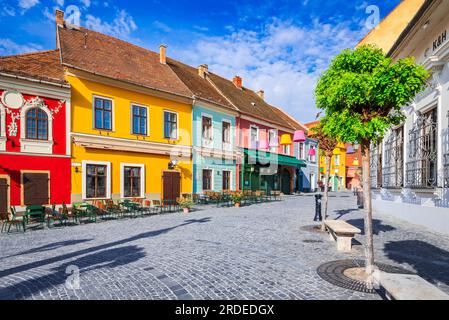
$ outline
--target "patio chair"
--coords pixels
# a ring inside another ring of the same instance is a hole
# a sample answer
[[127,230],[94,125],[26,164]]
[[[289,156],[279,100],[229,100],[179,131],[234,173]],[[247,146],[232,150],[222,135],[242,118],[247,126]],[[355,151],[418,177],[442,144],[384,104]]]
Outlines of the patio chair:
[[121,218],[123,215],[123,211],[120,205],[115,204],[113,200],[106,200],[106,204],[105,209],[109,213],[112,218],[117,219]]
[[20,231],[20,226],[25,234],[26,230],[26,224],[25,217],[23,216],[19,216],[16,211],[15,207],[10,207],[11,214],[7,216],[7,220],[4,223],[2,227],[2,232],[7,231],[8,235],[9,234],[12,226],[14,225],[16,228],[17,232]]
[[152,201],[153,205],[153,209],[154,208],[156,213],[161,214],[162,212],[162,205],[160,200],[154,200]]
[[74,208],[68,208],[66,204],[64,202],[62,205],[61,213],[64,218],[66,222],[66,225],[68,225],[70,221],[74,221],[75,225],[79,223],[78,217],[73,209]]
[[84,203],[77,203],[73,204],[73,212],[77,215],[79,223],[83,223],[83,218],[88,220],[89,222],[96,223],[97,221],[97,215],[98,211],[97,210],[92,204]]
[[53,227],[56,221],[59,222],[60,226],[66,225],[66,219],[62,213],[58,211],[56,211],[56,206],[54,203],[51,208],[47,208],[46,211],[46,215],[47,227],[49,228],[51,227],[51,223],[53,223]]

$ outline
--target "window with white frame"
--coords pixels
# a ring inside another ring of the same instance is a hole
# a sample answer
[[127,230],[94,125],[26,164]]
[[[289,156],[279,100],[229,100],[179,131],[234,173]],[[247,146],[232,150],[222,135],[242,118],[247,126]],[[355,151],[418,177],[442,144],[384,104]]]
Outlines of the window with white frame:
[[299,152],[298,150],[299,159],[304,160],[306,159],[305,154],[305,145],[304,143],[300,143],[298,144]]
[[177,113],[172,112],[168,111],[164,111],[164,138],[166,139],[177,140],[178,138],[178,117]]
[[289,145],[284,145],[283,148],[283,153],[286,155],[290,155],[291,153],[291,146]]
[[136,135],[148,135],[148,108],[143,106],[133,105],[131,106],[132,112],[132,133]]
[[223,171],[223,175],[222,188],[223,191],[227,191],[231,190],[231,171]]
[[317,159],[316,151],[316,147],[313,145],[312,144],[309,148],[310,152],[309,157],[309,162],[314,163],[316,163]]
[[255,126],[251,126],[250,131],[250,148],[255,149],[257,148],[259,140],[259,128]]
[[202,186],[204,191],[212,191],[213,187],[213,171],[209,169],[204,169],[203,171],[202,182]]
[[231,144],[231,125],[229,122],[223,121],[222,124],[222,140],[223,144]]
[[93,162],[83,161],[83,199],[110,199],[111,195],[111,164],[108,162]]
[[340,163],[341,158],[340,155],[335,155],[335,164],[336,166],[340,166],[341,162]]
[[138,164],[121,164],[121,193],[123,198],[145,198],[145,166]]
[[213,129],[212,118],[207,116],[203,116],[202,119],[202,134],[203,140],[212,141],[213,137]]
[[269,136],[270,152],[273,153],[277,153],[278,151],[278,150],[277,146],[271,146],[271,144],[277,140],[277,135],[278,135],[277,131],[272,129],[273,130],[269,130]]
[[102,130],[113,131],[113,103],[111,99],[99,97],[94,97],[94,125],[95,129]]

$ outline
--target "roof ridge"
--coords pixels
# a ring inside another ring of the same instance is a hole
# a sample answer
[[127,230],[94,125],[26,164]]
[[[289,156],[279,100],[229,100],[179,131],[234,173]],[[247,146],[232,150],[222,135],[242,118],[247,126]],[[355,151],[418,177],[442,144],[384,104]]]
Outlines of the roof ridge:
[[0,59],[10,58],[15,57],[19,57],[35,55],[45,54],[50,53],[57,52],[60,50],[58,49],[54,49],[52,50],[48,50],[40,51],[25,53],[18,54],[5,56],[0,56]]

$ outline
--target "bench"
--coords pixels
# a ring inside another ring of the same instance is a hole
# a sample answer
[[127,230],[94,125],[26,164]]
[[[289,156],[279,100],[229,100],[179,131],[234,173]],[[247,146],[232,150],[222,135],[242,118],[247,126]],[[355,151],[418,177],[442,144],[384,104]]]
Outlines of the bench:
[[326,220],[325,223],[326,228],[329,232],[331,241],[337,242],[337,247],[338,251],[350,252],[352,249],[352,241],[356,234],[361,234],[361,230],[351,225],[346,222],[338,220]]
[[379,272],[379,278],[380,294],[390,300],[401,300],[410,301],[419,300],[438,301],[443,300],[445,301],[449,300],[449,296],[438,288],[420,277],[416,275],[395,274],[391,274],[383,272]]

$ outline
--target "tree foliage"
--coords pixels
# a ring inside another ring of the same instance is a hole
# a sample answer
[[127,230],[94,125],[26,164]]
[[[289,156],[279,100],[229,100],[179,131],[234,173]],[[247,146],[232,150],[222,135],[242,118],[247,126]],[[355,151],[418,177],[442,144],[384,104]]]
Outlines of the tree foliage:
[[318,83],[315,93],[318,107],[326,111],[329,120],[322,130],[327,134],[337,137],[339,141],[354,142],[381,140],[388,127],[401,123],[404,118],[401,108],[409,104],[412,100],[425,86],[429,75],[426,69],[416,64],[413,57],[402,59],[396,62],[385,56],[382,50],[372,45],[364,45],[354,50],[346,49],[333,60],[329,68],[322,76]]

